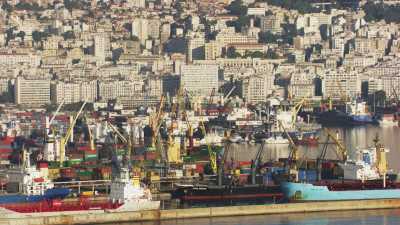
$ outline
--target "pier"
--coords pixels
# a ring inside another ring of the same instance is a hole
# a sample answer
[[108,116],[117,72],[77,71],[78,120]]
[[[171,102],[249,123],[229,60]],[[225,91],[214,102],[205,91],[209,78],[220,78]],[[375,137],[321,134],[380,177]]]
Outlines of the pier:
[[21,215],[8,212],[7,210],[0,211],[0,225],[18,225],[22,224],[31,225],[55,225],[78,224],[93,224],[130,222],[153,221],[182,219],[199,218],[254,215],[273,214],[298,213],[333,211],[360,210],[375,209],[389,209],[400,208],[400,199],[387,199],[385,200],[342,201],[322,202],[298,203],[275,204],[267,205],[252,205],[240,206],[218,207],[198,208],[184,209],[160,210],[133,212],[112,212],[96,211],[84,213],[75,212],[61,213],[54,212],[50,213],[43,213],[36,215]]

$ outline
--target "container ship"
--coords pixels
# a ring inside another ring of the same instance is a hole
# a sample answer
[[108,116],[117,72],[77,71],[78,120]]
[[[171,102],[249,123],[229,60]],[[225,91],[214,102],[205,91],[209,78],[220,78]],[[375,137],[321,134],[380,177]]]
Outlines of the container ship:
[[392,179],[387,179],[387,173],[386,152],[389,151],[380,145],[376,145],[376,147],[359,151],[359,159],[354,161],[348,160],[339,164],[343,171],[343,179],[339,180],[330,180],[299,183],[301,182],[290,182],[286,181],[281,183],[281,188],[284,195],[287,200],[304,202],[311,201],[325,201],[348,200],[388,199],[400,198],[400,184]]

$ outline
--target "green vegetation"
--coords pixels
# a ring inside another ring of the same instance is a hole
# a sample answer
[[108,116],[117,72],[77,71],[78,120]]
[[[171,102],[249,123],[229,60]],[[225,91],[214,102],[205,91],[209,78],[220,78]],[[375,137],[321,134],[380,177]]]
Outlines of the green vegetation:
[[383,3],[378,3],[376,4],[372,2],[369,2],[365,4],[363,8],[366,14],[365,16],[365,20],[369,22],[370,21],[375,21],[384,20],[389,23],[391,22],[395,22],[396,23],[400,22],[400,5],[387,5]]
[[14,9],[13,8],[7,1],[3,1],[3,3],[1,7],[1,9],[6,10],[4,11],[10,12]]
[[31,4],[27,2],[20,2],[14,6],[18,10],[36,11],[40,11],[44,9],[37,4],[38,3],[33,3]]
[[231,3],[226,9],[229,10],[231,15],[235,15],[238,16],[238,19],[234,21],[228,21],[227,24],[228,26],[232,26],[236,28],[234,29],[238,32],[240,31],[242,27],[247,26],[250,20],[250,19],[247,15],[247,7],[243,5],[243,4],[242,0],[236,0],[232,2]]
[[226,9],[230,11],[230,14],[238,16],[242,16],[247,15],[247,7],[244,5],[243,4],[242,0],[234,0],[236,1],[232,1],[231,3]]
[[226,56],[229,58],[241,58],[241,55],[238,53],[237,53],[235,48],[233,47],[229,47],[226,52]]
[[303,14],[306,13],[318,12],[321,10],[316,8],[315,8],[311,5],[310,1],[306,0],[262,0],[262,2],[266,2],[270,5],[278,6],[286,9],[293,10],[297,10],[301,13]]
[[70,39],[74,39],[75,37],[75,35],[73,31],[68,31],[62,34],[62,35],[64,39],[65,40]]
[[69,10],[70,11],[72,11],[74,9],[79,9],[83,8],[83,6],[84,2],[79,0],[63,0],[65,8]]
[[34,42],[39,42],[43,40],[41,39],[48,37],[48,34],[44,32],[37,31],[33,31],[32,34],[32,38]]

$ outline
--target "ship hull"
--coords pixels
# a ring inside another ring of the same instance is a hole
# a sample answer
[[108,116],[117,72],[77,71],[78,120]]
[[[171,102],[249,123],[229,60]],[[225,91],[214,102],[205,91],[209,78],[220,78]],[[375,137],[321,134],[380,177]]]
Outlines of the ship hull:
[[335,191],[329,190],[327,186],[323,185],[319,186],[307,183],[282,182],[281,187],[282,191],[286,199],[290,201],[306,202],[307,201],[333,201],[356,200],[361,200],[384,199],[396,199],[400,198],[400,189],[382,189],[360,190],[347,190]]
[[23,203],[38,202],[46,200],[57,199],[62,199],[66,197],[70,194],[70,190],[66,188],[55,188],[53,189],[49,189],[42,195],[24,195],[20,194],[14,195],[4,195],[0,196],[0,204],[19,203]]

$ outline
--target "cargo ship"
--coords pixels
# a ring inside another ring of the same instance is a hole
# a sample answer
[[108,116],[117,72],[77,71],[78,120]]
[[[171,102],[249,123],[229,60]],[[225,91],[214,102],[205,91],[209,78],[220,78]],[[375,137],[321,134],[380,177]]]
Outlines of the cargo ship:
[[66,188],[55,188],[53,182],[48,179],[48,172],[47,163],[39,163],[37,167],[30,164],[30,158],[29,154],[25,151],[23,151],[23,167],[11,168],[7,170],[7,183],[5,186],[9,193],[17,193],[13,194],[0,195],[0,204],[28,203],[53,200],[54,199],[62,199],[70,194],[70,190]]
[[102,212],[108,212],[135,211],[159,209],[160,201],[152,200],[151,191],[139,183],[139,177],[130,178],[129,169],[121,168],[120,176],[114,179],[111,185],[109,199],[106,199],[98,201],[91,200],[88,198],[82,198],[74,200],[70,200],[54,199],[28,203],[16,203],[0,204],[0,207],[18,214],[29,215],[33,215],[39,213],[48,213],[55,212],[60,213],[64,212],[79,213],[83,212],[86,213],[93,211]]
[[322,112],[318,115],[317,120],[320,123],[324,125],[343,125],[352,126],[370,124],[374,124],[379,123],[369,111],[368,113],[366,102],[361,102],[354,101],[346,104],[346,108],[345,112],[334,109]]
[[278,185],[269,186],[261,185],[228,186],[228,185],[219,186],[215,185],[184,185],[177,187],[173,194],[173,197],[180,199],[183,204],[187,204],[194,205],[199,204],[216,205],[234,203],[268,203],[280,201],[283,197],[283,195]]
[[400,198],[400,184],[399,184],[392,180],[387,180],[387,173],[386,152],[389,151],[380,145],[376,145],[376,147],[362,150],[358,152],[360,156],[358,160],[348,160],[343,163],[339,164],[343,171],[343,180],[331,180],[311,182],[306,182],[302,183],[298,182],[286,181],[281,183],[281,188],[285,198],[290,201],[298,201],[302,202],[307,201],[325,201],[348,200],[390,199],[395,199]]

